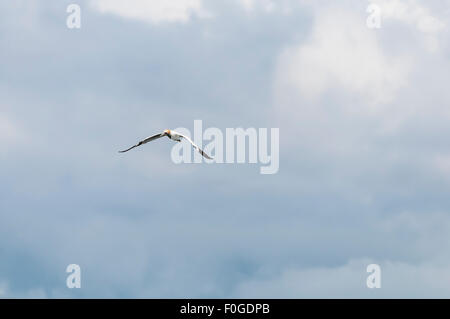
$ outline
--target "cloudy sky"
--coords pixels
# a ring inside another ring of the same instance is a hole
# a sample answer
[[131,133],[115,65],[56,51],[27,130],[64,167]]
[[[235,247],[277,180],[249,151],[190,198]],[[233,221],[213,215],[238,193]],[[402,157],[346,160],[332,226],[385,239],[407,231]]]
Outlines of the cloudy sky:
[[[221,1],[191,0],[161,1],[151,0],[1,1],[0,7],[0,297],[140,297],[273,297],[301,298],[306,297],[450,297],[450,13],[450,0],[375,0],[371,1],[243,0]],[[168,128],[184,127],[192,130],[195,119],[202,119],[204,128],[280,128],[280,169],[276,175],[261,175],[257,164],[174,164],[170,159],[171,143],[164,139],[123,155],[116,153],[141,138]],[[81,265],[82,289],[67,289],[65,271],[68,264]],[[73,2],[81,6],[81,29],[66,28],[67,6]],[[381,265],[381,289],[366,288],[367,266],[372,263]],[[376,4],[381,11],[380,28],[367,28],[368,5]]]

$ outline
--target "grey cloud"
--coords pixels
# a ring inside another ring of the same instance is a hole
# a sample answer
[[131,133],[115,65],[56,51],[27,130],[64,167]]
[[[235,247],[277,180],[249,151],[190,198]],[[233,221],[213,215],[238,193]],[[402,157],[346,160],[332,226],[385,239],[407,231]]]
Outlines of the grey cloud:
[[[308,4],[292,5],[292,13],[245,11],[238,4],[219,2],[205,4],[207,10],[215,13],[214,19],[193,19],[187,24],[150,25],[137,21],[100,14],[81,1],[83,20],[81,31],[65,28],[66,2],[40,2],[32,8],[23,2],[1,4],[0,58],[5,62],[0,77],[0,118],[16,129],[17,137],[2,137],[0,176],[0,296],[91,297],[202,297],[258,296],[260,290],[268,297],[295,296],[313,297],[446,296],[448,292],[438,278],[447,278],[448,255],[441,249],[448,246],[448,175],[445,170],[447,154],[447,121],[448,43],[443,39],[440,52],[427,52],[414,28],[395,23],[386,25],[376,36],[384,55],[404,56],[405,52],[415,61],[413,72],[408,75],[408,85],[396,91],[395,99],[372,113],[365,98],[333,87],[314,103],[283,87],[276,92],[276,65],[284,48],[304,45],[312,31],[318,8]],[[194,119],[202,119],[205,127],[280,127],[280,172],[273,176],[260,176],[257,165],[174,165],[170,160],[170,145],[158,142],[121,158],[117,153],[121,147],[161,129],[180,126],[190,128]],[[366,273],[359,267],[367,261],[379,262],[385,270],[382,292],[371,294],[363,285]],[[80,263],[83,275],[82,290],[68,290],[65,286],[67,264]],[[365,6],[354,7],[346,1],[340,9],[365,18]],[[418,274],[417,289],[410,293],[408,275]],[[428,5],[434,13],[438,4],[432,0]],[[398,45],[404,34],[413,34]]]

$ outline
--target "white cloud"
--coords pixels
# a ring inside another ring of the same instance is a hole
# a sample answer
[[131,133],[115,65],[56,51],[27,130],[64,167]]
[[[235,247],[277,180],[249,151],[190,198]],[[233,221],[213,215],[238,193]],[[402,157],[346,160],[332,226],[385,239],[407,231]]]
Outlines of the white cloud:
[[[268,273],[263,271],[236,286],[235,297],[242,298],[392,298],[442,297],[450,296],[450,258],[449,249],[450,241],[447,235],[450,229],[450,215],[445,212],[404,212],[390,216],[385,216],[383,220],[373,220],[374,226],[383,236],[367,233],[360,238],[364,240],[369,239],[373,243],[367,246],[362,256],[349,258],[347,262],[333,266],[298,266],[286,267],[278,272]],[[366,270],[367,266],[373,263],[380,265],[381,269],[381,289],[369,289],[366,285],[366,280],[369,275]],[[375,248],[378,244],[382,244],[384,250],[390,250],[386,243],[393,243],[392,238],[397,246],[396,253],[388,257],[380,258]],[[402,254],[401,251],[409,251],[413,253]]]
[[450,155],[448,154],[439,154],[434,157],[434,161],[433,163],[435,168],[437,169],[438,173],[442,174],[445,178],[450,179]]
[[299,1],[283,0],[273,1],[275,0],[236,0],[238,5],[242,7],[247,13],[263,13],[268,14],[279,13],[287,15],[292,13],[294,8],[301,4]]
[[315,98],[331,89],[343,90],[348,93],[356,93],[374,102],[388,102],[393,98],[397,90],[407,83],[408,65],[407,61],[401,57],[391,58],[384,54],[374,32],[367,28],[360,16],[347,12],[335,10],[325,10],[317,13],[311,36],[307,42],[298,46],[285,49],[279,59],[277,77],[279,86],[287,86],[299,91],[302,97]]
[[36,299],[40,299],[47,298],[47,294],[45,292],[42,288],[30,289],[29,289],[25,291],[15,292],[17,291],[11,291],[8,284],[5,282],[0,282],[0,298],[21,298]]
[[[324,151],[328,155],[344,155],[343,167],[353,155],[355,160],[361,154],[372,154],[368,157],[358,161],[363,173],[374,165],[368,158],[378,158],[377,166],[385,171],[397,161],[420,166],[425,165],[423,169],[428,170],[436,163],[443,171],[447,168],[446,160],[441,159],[434,163],[432,156],[437,150],[438,143],[423,143],[439,136],[445,136],[445,125],[440,122],[449,117],[448,104],[449,95],[445,93],[445,84],[449,79],[446,71],[449,61],[444,49],[433,53],[423,49],[422,42],[430,34],[418,30],[416,24],[398,20],[394,23],[383,19],[381,29],[368,29],[366,23],[365,3],[361,8],[345,8],[310,6],[316,22],[304,42],[284,49],[279,57],[276,72],[274,108],[275,114],[283,124],[285,132],[284,143],[302,148],[302,152],[318,158],[317,151]],[[417,11],[431,13],[437,9],[430,4],[430,8]],[[416,17],[427,16],[416,13]],[[435,31],[437,35],[443,31]]]
[[426,33],[435,33],[440,31],[445,27],[445,23],[436,17],[432,15],[431,10],[414,0],[371,0],[371,2],[377,4],[381,9],[381,14],[383,18],[390,19],[394,19],[415,27],[420,31]]
[[21,133],[17,126],[10,120],[5,116],[1,114],[0,115],[0,142],[5,143],[9,143],[17,140],[17,139],[21,137]]
[[381,270],[381,289],[369,289],[366,285],[366,280],[369,275],[366,271],[366,267],[375,261],[367,259],[350,260],[346,265],[334,267],[321,267],[302,269],[287,269],[276,277],[257,280],[250,280],[239,285],[236,292],[238,298],[322,298],[421,298],[444,297],[450,295],[450,289],[448,284],[450,280],[450,266],[425,263],[416,265],[400,262],[385,262],[379,263]]
[[7,289],[6,283],[0,283],[0,297],[4,297],[6,295]]
[[154,24],[158,24],[164,22],[188,22],[194,14],[200,17],[208,17],[209,15],[203,7],[201,0],[172,0],[168,1],[146,0],[130,0],[126,1],[116,0],[97,0],[93,3],[93,7],[102,13],[108,13],[117,15],[126,18],[135,19]]
[[383,20],[395,20],[414,28],[424,34],[424,42],[428,50],[434,52],[438,50],[439,46],[439,36],[445,28],[446,24],[440,19],[432,14],[431,10],[427,7],[415,0],[371,0],[371,2],[377,4],[381,10],[381,16]]
[[238,0],[238,3],[243,6],[246,11],[253,11],[259,8],[263,9],[266,12],[272,12],[276,6],[275,2],[271,0],[257,0],[259,1],[251,0]]

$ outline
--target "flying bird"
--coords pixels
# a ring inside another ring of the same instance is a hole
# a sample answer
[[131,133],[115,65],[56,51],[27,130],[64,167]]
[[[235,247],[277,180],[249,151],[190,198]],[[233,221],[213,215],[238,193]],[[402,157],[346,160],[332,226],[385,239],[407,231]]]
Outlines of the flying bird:
[[188,137],[180,133],[170,130],[164,130],[162,133],[151,136],[139,142],[135,145],[125,150],[121,151],[118,152],[121,153],[127,152],[134,148],[142,145],[159,138],[166,136],[172,140],[179,142],[184,138],[185,139],[190,142],[193,147],[204,157],[208,159],[213,159],[208,155],[198,146]]

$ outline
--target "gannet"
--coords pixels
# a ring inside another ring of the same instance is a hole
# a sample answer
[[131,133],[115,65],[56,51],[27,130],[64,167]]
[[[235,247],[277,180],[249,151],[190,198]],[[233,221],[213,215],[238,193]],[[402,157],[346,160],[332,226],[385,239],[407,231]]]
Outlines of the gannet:
[[193,147],[204,157],[208,159],[213,159],[208,155],[199,147],[188,137],[180,133],[170,130],[164,130],[162,133],[151,136],[139,142],[135,145],[125,150],[118,152],[121,153],[127,152],[130,150],[134,148],[142,145],[159,138],[166,136],[175,141],[180,142],[183,138],[190,142]]

